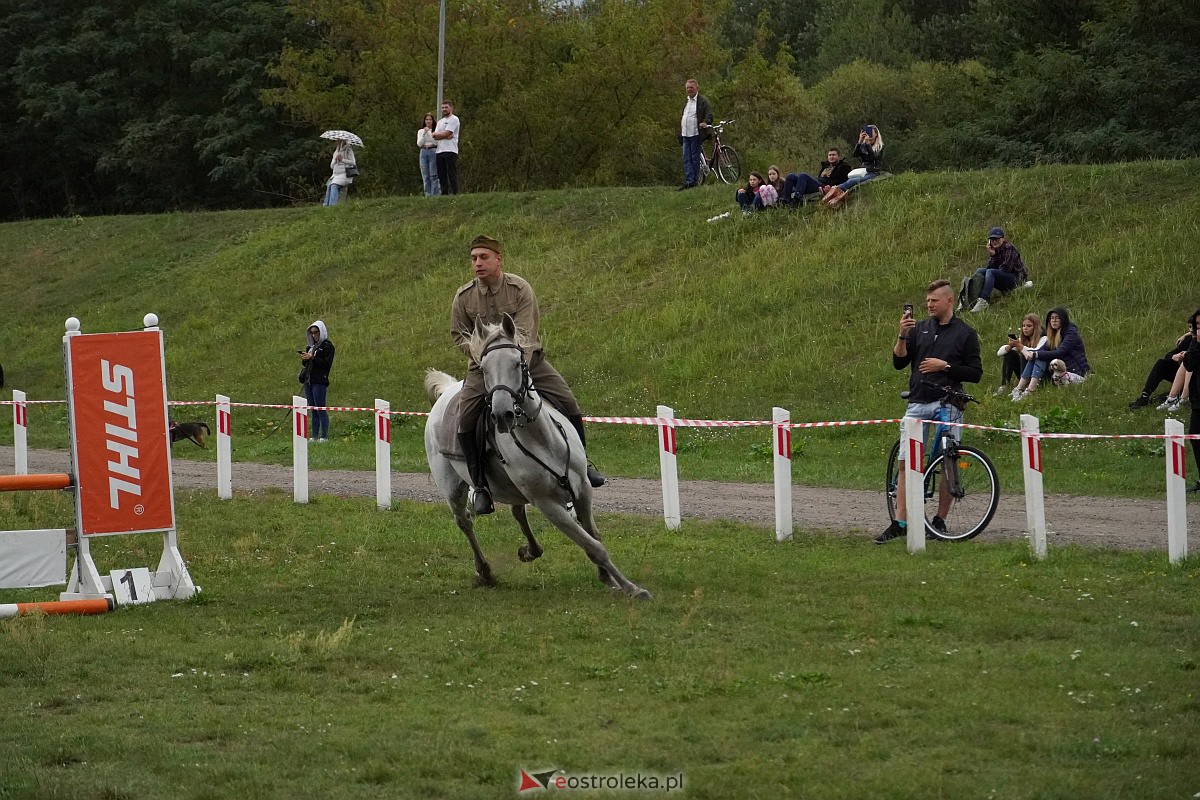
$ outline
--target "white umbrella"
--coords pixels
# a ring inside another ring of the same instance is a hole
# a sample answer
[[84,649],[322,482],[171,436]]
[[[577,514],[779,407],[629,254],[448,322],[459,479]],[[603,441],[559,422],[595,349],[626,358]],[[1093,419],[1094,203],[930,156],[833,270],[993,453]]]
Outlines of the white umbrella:
[[353,146],[358,147],[364,147],[362,139],[358,136],[348,131],[342,130],[328,130],[321,134],[319,138],[340,141],[344,141]]

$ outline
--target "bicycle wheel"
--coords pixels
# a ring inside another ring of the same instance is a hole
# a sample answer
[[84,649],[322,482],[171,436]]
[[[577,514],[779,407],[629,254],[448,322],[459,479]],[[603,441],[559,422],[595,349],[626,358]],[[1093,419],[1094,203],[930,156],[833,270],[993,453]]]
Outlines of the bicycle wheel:
[[703,186],[712,170],[711,169],[710,163],[702,151],[700,154],[698,175],[697,176],[697,186]]
[[739,156],[731,146],[721,145],[718,149],[715,168],[719,177],[725,184],[732,184],[738,181],[741,173]]
[[957,467],[957,489],[951,486],[951,506],[944,518],[946,531],[935,530],[929,521],[937,514],[940,497],[939,487],[943,478],[943,461],[946,454],[938,454],[925,469],[925,504],[926,532],[938,539],[949,541],[964,541],[973,538],[983,531],[994,516],[999,500],[999,482],[995,468],[985,453],[971,446],[959,444],[957,448],[957,457],[951,468]]
[[887,462],[887,467],[885,479],[885,492],[888,515],[891,520],[896,520],[896,509],[897,483],[900,472],[898,459],[900,444],[898,439],[891,449]]

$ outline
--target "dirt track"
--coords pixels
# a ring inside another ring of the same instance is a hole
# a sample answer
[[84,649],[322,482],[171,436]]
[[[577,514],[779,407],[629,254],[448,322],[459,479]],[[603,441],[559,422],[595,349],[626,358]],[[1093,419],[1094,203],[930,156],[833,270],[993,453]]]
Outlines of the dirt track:
[[[1048,495],[1046,504],[1050,546],[1074,543],[1087,546],[1166,551],[1166,502],[1109,498]],[[818,530],[867,539],[887,521],[880,491],[793,487],[793,514],[795,531]],[[746,522],[774,528],[773,486],[766,484],[736,484],[707,481],[682,481],[680,491],[683,518],[719,518]],[[661,484],[656,480],[615,478],[595,493],[596,511],[660,517],[662,513]],[[375,482],[374,472],[327,470],[310,473],[310,493],[349,496],[374,496]],[[232,467],[235,492],[273,488],[291,491],[291,467],[236,462]],[[1011,492],[1002,494],[997,514],[983,537],[989,540],[1019,540],[1024,538],[1025,516],[1023,494]],[[435,486],[426,473],[393,474],[393,498],[441,503]],[[213,463],[175,460],[175,485],[180,488],[216,489],[216,471]],[[30,472],[60,472],[70,470],[66,451],[30,451]],[[1200,549],[1200,502],[1188,503],[1189,553]],[[13,463],[13,447],[0,447],[0,462],[8,473]]]

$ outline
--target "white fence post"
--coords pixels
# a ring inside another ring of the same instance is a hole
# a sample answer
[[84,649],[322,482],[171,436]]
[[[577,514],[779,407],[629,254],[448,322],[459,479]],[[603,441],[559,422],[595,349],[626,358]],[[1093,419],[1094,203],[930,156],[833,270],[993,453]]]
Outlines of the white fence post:
[[377,504],[379,509],[384,510],[390,509],[392,504],[391,485],[391,419],[389,402],[381,399],[375,399],[375,443]]
[[773,407],[774,468],[776,532],[776,541],[791,541],[793,533],[791,440],[790,411],[779,407]]
[[14,455],[14,475],[28,475],[27,421],[27,397],[24,391],[14,389],[12,393],[13,405]]
[[[1168,532],[1168,553],[1170,563],[1175,564],[1187,557],[1186,463],[1187,453],[1184,438],[1185,428],[1181,421],[1173,419],[1165,420],[1166,446],[1166,485]],[[1200,398],[1194,398],[1192,402],[1200,402]]]
[[231,416],[230,398],[220,394],[216,394],[217,460],[217,490],[219,499],[232,499]]
[[1040,423],[1037,417],[1027,414],[1020,414],[1020,421],[1027,527],[1032,553],[1039,561],[1047,556],[1047,534],[1045,514]]
[[918,418],[906,417],[901,420],[901,426],[907,437],[907,448],[904,475],[906,496],[907,540],[907,549],[910,554],[925,552],[924,483],[924,422]]
[[309,423],[309,413],[306,397],[293,396],[292,400],[294,493],[294,503],[307,504],[309,500],[308,449]]
[[665,524],[669,530],[678,530],[681,525],[678,476],[676,452],[676,437],[673,408],[660,404],[657,408],[657,416],[664,421],[659,426],[660,466],[663,497],[663,509]]

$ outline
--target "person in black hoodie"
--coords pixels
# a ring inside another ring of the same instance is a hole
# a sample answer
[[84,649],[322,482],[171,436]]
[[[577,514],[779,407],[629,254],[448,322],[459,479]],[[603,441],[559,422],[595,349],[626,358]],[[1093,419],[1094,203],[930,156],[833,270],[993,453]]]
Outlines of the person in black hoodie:
[[[1067,309],[1063,307],[1055,307],[1048,312],[1045,325],[1046,345],[1032,353],[1034,360],[1048,365],[1052,380],[1055,385],[1081,383],[1090,370],[1083,341],[1075,324],[1071,322]],[[1022,396],[1013,399],[1022,399],[1035,391],[1040,381],[1033,377]]]
[[[310,325],[307,331],[308,345],[304,351],[299,351],[303,366],[299,376],[300,382],[304,385],[305,397],[310,408],[326,406],[330,370],[335,356],[335,347],[328,337],[327,328],[323,321],[317,320]],[[328,412],[324,410],[311,411],[310,440],[326,442],[328,438],[329,419]]]
[[818,176],[815,178],[806,173],[790,173],[786,177],[781,198],[787,205],[795,205],[800,203],[806,195],[817,194],[848,179],[851,167],[842,160],[840,152],[837,148],[830,148],[827,153],[827,160],[821,163]]
[[861,131],[853,155],[861,161],[861,170],[856,170],[843,182],[835,186],[828,187],[823,193],[823,202],[832,207],[837,207],[844,198],[847,191],[860,183],[875,179],[882,171],[882,160],[884,148],[884,142],[879,128],[874,125],[865,125]]
[[[1200,308],[1192,316],[1190,321],[1192,334],[1190,343],[1182,361],[1184,368],[1190,372],[1189,391],[1192,398],[1189,425],[1187,430],[1188,434],[1200,435],[1200,329]],[[1197,467],[1197,474],[1200,474],[1200,439],[1192,439],[1191,443]],[[1190,492],[1200,492],[1200,479],[1189,489]]]

